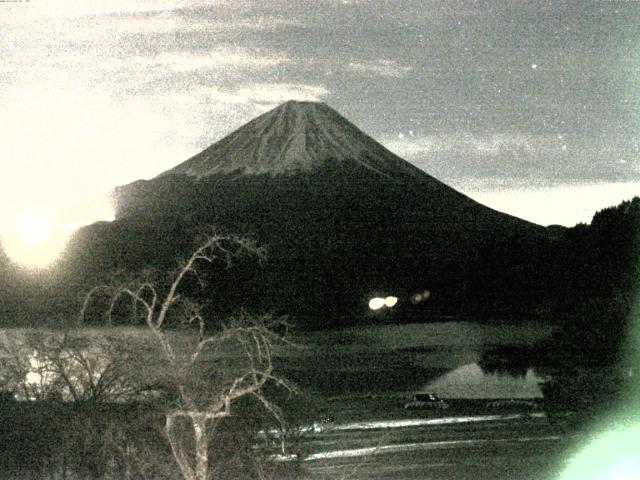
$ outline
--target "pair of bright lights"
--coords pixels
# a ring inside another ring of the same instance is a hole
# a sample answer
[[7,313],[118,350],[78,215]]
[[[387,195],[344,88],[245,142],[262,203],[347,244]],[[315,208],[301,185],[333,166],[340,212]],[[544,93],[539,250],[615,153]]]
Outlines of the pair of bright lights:
[[390,308],[396,305],[398,298],[394,296],[388,296],[384,298],[378,297],[372,298],[369,302],[369,308],[372,310],[378,310],[382,308],[382,307],[386,307]]

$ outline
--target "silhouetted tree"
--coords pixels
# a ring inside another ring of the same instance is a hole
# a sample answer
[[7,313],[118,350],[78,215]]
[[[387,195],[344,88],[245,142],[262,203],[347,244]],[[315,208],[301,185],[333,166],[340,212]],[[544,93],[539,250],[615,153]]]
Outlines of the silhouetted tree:
[[[287,344],[286,339],[273,331],[283,323],[269,316],[256,317],[242,314],[217,327],[209,325],[200,305],[184,296],[184,284],[190,280],[200,281],[200,267],[204,264],[213,264],[219,261],[229,264],[234,252],[249,252],[260,255],[262,251],[246,239],[217,235],[212,235],[205,239],[180,266],[166,288],[148,280],[132,281],[125,284],[95,287],[88,293],[80,317],[82,321],[95,293],[106,292],[112,297],[106,314],[109,319],[122,298],[130,298],[135,309],[140,311],[147,327],[161,352],[161,367],[166,375],[166,386],[173,400],[165,412],[164,432],[169,442],[173,456],[185,480],[208,480],[211,470],[211,434],[223,419],[231,418],[240,400],[251,397],[256,400],[280,422],[282,418],[279,408],[270,401],[263,389],[272,383],[291,392],[295,390],[291,384],[274,373],[273,354],[274,348]],[[171,329],[170,325],[194,328],[187,333]]]

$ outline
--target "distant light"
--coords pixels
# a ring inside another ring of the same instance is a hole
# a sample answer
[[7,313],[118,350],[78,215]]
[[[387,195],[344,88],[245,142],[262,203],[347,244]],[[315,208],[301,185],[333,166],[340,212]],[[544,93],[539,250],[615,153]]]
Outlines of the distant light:
[[384,304],[388,307],[390,308],[396,305],[398,301],[398,298],[394,296],[387,296],[384,300]]
[[372,310],[377,310],[385,306],[385,299],[378,297],[374,297],[376,298],[372,298],[369,302],[369,308]]
[[26,382],[31,385],[33,385],[37,384],[41,382],[42,378],[40,374],[36,372],[28,372],[26,376]]
[[411,303],[415,304],[414,305],[422,302],[429,299],[432,293],[428,290],[424,290],[423,292],[413,294],[410,298]]

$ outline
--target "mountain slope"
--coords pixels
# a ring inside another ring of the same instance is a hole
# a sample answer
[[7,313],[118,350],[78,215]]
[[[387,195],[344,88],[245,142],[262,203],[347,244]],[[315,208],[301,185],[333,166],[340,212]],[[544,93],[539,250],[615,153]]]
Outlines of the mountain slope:
[[334,110],[322,103],[290,101],[258,117],[190,159],[161,175],[184,174],[197,177],[203,177],[218,174],[266,174],[275,175],[303,171],[308,172],[327,162],[337,163],[354,162],[380,175],[392,178],[405,175],[416,178],[425,175],[420,170],[396,156],[360,130]]
[[[193,157],[149,181],[139,181],[116,189],[119,210],[117,215],[124,215],[139,207],[145,210],[157,205],[159,195],[152,192],[170,184],[179,191],[178,185],[201,183],[218,178],[222,184],[232,180],[241,183],[240,179],[255,183],[256,178],[265,183],[286,183],[296,176],[301,179],[299,193],[303,195],[315,186],[324,188],[327,196],[340,185],[358,182],[364,176],[390,188],[402,185],[402,189],[416,196],[415,200],[423,203],[423,208],[436,213],[442,210],[446,217],[461,209],[480,217],[493,216],[500,224],[509,217],[517,225],[528,223],[489,209],[444,184],[388,150],[324,103],[289,101],[249,122]],[[363,192],[358,193],[368,198],[381,192]],[[329,185],[322,184],[329,177]],[[147,205],[143,197],[152,201]]]
[[537,236],[544,232],[543,228],[487,208],[449,187],[388,151],[328,106],[309,102],[289,102],[260,116],[192,158],[153,179],[117,188],[118,213],[114,222],[84,229],[74,239],[71,271],[90,270],[95,274],[116,269],[137,270],[152,265],[165,268],[188,251],[194,234],[205,225],[215,225],[218,229],[252,236],[269,249],[269,261],[257,271],[255,265],[238,265],[236,278],[221,279],[215,294],[231,309],[242,306],[285,313],[309,319],[315,325],[356,320],[367,313],[367,301],[372,295],[393,294],[404,298],[400,305],[408,305],[408,296],[428,289],[434,293],[428,308],[443,314],[457,314],[473,305],[464,299],[477,296],[478,288],[472,281],[487,282],[477,267],[485,250],[497,239]]

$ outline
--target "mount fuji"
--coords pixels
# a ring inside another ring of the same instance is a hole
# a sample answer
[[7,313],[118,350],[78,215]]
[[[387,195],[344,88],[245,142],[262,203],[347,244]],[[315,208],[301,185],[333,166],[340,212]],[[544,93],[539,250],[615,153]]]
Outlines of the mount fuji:
[[[214,225],[219,230],[251,236],[268,249],[268,261],[260,268],[239,263],[232,274],[219,276],[214,296],[224,299],[224,308],[234,309],[240,306],[289,314],[314,327],[354,322],[373,314],[366,307],[371,296],[392,295],[401,298],[396,311],[405,311],[404,316],[455,315],[470,308],[488,275],[482,253],[507,239],[544,235],[544,228],[485,207],[453,189],[388,150],[324,103],[291,101],[261,115],[193,157],[150,180],[141,180],[116,189],[117,213],[115,222],[94,224],[79,231],[69,249],[69,266],[83,279],[111,270],[139,270],[149,266],[166,268],[189,251],[195,233],[205,225]],[[412,294],[426,290],[432,293],[430,301],[419,308],[409,303]]]

